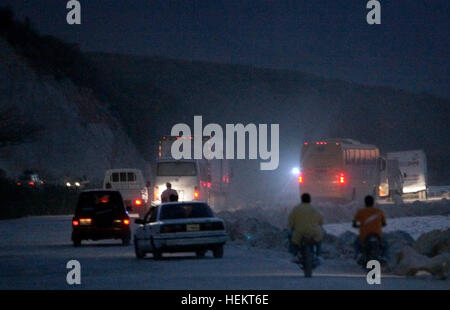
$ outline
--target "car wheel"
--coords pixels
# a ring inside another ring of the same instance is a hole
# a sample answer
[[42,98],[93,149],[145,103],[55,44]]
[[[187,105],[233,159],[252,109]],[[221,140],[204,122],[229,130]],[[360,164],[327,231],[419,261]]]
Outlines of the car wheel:
[[81,239],[73,239],[73,245],[74,247],[78,247],[81,246]]
[[223,250],[223,245],[220,245],[216,247],[213,250],[213,254],[214,258],[222,258],[223,256],[224,251]]
[[204,258],[206,253],[206,251],[204,250],[198,250],[200,251],[196,251],[196,256],[200,258]]
[[138,259],[143,259],[145,256],[145,252],[142,251],[139,247],[136,240],[134,240],[134,242],[135,254]]

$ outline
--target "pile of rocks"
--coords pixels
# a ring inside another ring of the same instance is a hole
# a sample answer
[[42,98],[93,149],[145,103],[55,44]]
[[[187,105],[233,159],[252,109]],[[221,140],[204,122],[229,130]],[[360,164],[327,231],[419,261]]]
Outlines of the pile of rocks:
[[450,228],[444,231],[440,230],[434,230],[420,236],[414,244],[409,244],[405,245],[400,249],[397,248],[392,258],[392,269],[397,274],[411,276],[422,274],[429,274],[444,279],[450,279]]

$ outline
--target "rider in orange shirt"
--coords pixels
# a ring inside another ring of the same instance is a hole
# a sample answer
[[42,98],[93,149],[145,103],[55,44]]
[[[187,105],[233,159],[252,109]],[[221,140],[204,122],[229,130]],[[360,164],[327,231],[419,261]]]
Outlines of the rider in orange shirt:
[[382,244],[383,251],[383,255],[386,256],[387,252],[387,244],[382,237],[382,227],[386,226],[386,218],[382,210],[374,206],[374,198],[371,196],[365,196],[365,208],[358,210],[358,211],[353,220],[353,227],[359,227],[359,237],[355,241],[355,253],[357,257],[361,250],[366,238],[370,234],[375,234],[379,236]]

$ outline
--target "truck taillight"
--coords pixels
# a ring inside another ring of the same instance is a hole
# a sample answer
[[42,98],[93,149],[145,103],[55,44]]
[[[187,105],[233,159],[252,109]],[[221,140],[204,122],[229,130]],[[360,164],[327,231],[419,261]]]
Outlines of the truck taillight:
[[198,199],[199,198],[199,194],[198,187],[195,187],[194,190],[194,199]]
[[341,173],[339,177],[339,182],[340,184],[344,184],[345,182],[345,180],[344,173]]

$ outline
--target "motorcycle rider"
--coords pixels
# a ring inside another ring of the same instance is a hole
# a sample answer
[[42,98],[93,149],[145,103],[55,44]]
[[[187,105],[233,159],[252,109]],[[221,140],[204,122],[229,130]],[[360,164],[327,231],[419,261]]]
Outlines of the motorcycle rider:
[[354,244],[355,252],[355,258],[359,261],[362,256],[362,248],[366,238],[370,234],[375,234],[380,237],[382,250],[383,251],[382,256],[387,257],[387,245],[386,241],[382,237],[382,227],[386,226],[386,218],[384,212],[380,209],[374,206],[374,198],[369,195],[365,197],[365,208],[358,210],[353,220],[353,227],[358,228],[359,226],[359,236],[355,240]]
[[322,227],[323,223],[323,218],[320,212],[316,208],[311,205],[311,197],[307,192],[301,195],[301,203],[292,210],[289,216],[288,221],[289,227],[293,233],[290,236],[290,251],[294,256],[291,261],[299,264],[297,253],[301,244],[301,241],[304,237],[311,238],[315,241],[315,250],[317,258],[320,254],[321,241],[324,235]]

